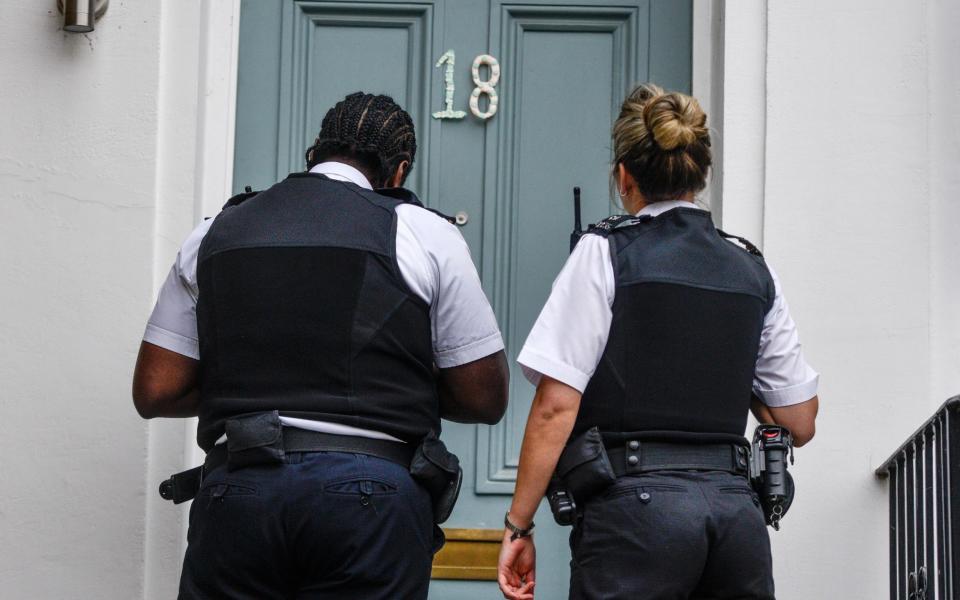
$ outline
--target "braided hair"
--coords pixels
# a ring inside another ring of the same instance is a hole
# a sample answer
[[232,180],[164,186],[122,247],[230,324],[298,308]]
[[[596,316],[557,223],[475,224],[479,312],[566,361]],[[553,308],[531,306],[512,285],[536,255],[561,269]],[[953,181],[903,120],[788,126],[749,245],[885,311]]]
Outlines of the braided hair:
[[413,121],[408,113],[404,110],[389,96],[355,92],[350,94],[327,112],[322,122],[321,129],[314,143],[306,152],[306,160],[308,169],[322,162],[335,158],[350,160],[364,173],[375,187],[383,187],[404,160],[410,163],[404,174],[404,179],[411,170],[416,152],[416,139]]

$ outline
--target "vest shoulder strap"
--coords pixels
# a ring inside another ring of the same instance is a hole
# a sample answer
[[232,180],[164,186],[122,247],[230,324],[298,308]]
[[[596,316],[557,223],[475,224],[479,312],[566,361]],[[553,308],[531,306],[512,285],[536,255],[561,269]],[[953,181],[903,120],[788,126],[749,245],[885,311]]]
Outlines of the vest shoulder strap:
[[[398,200],[404,204],[410,204],[418,207],[433,213],[452,224],[456,224],[455,218],[438,210],[424,206],[415,194],[411,191],[404,188],[381,188],[374,190],[376,194]],[[230,207],[239,205],[248,200],[258,195],[262,191],[253,191],[251,186],[246,186],[245,191],[232,197],[223,205],[223,209]]]
[[393,188],[379,188],[374,190],[375,193],[397,200],[404,204],[410,204],[433,213],[452,224],[456,225],[456,219],[437,210],[425,206],[413,192],[405,188],[399,187]]
[[229,207],[236,206],[257,195],[261,192],[259,191],[253,191],[251,186],[246,186],[245,191],[232,197],[226,202],[222,208],[225,209]]
[[753,244],[745,238],[723,232],[723,230],[717,229],[717,233],[722,237],[728,240],[735,240],[741,244],[744,250],[753,255],[762,258],[763,256],[760,250]]
[[614,215],[609,217],[589,226],[587,232],[607,237],[615,231],[639,225],[651,221],[652,217],[648,215],[637,216],[626,214],[628,215]]

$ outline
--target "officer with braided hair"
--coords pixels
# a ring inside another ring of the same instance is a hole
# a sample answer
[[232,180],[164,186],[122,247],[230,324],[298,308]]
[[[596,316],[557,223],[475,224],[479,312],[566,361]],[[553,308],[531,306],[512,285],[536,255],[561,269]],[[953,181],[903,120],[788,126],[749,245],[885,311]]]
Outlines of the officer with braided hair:
[[142,342],[133,383],[134,404],[143,418],[199,416],[197,441],[207,454],[190,514],[188,542],[180,584],[180,598],[426,598],[433,554],[444,541],[437,525],[453,505],[449,495],[436,493],[457,484],[458,464],[437,439],[441,418],[468,423],[497,423],[506,409],[508,372],[501,335],[462,236],[453,224],[423,207],[414,195],[400,187],[413,167],[417,149],[413,120],[390,97],[356,92],[326,112],[318,137],[306,154],[308,172],[295,173],[263,192],[242,194],[230,200],[217,217],[203,222],[186,240],[160,292]]

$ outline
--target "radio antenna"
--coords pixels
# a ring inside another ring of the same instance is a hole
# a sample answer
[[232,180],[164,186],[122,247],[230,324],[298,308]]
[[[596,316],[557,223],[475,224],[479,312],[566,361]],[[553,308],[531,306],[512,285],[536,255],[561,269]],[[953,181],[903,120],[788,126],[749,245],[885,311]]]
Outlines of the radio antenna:
[[570,251],[571,253],[582,235],[581,206],[581,190],[579,186],[573,187],[574,201],[574,228],[570,238]]

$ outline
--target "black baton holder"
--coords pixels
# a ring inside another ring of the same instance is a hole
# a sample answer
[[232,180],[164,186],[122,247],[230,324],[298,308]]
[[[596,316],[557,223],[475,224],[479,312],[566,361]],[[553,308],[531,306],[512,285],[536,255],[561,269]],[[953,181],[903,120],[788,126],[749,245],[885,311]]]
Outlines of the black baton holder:
[[203,466],[199,466],[173,475],[168,479],[162,482],[159,487],[159,493],[162,498],[166,500],[172,500],[174,504],[179,504],[193,499],[199,491],[203,476]]

